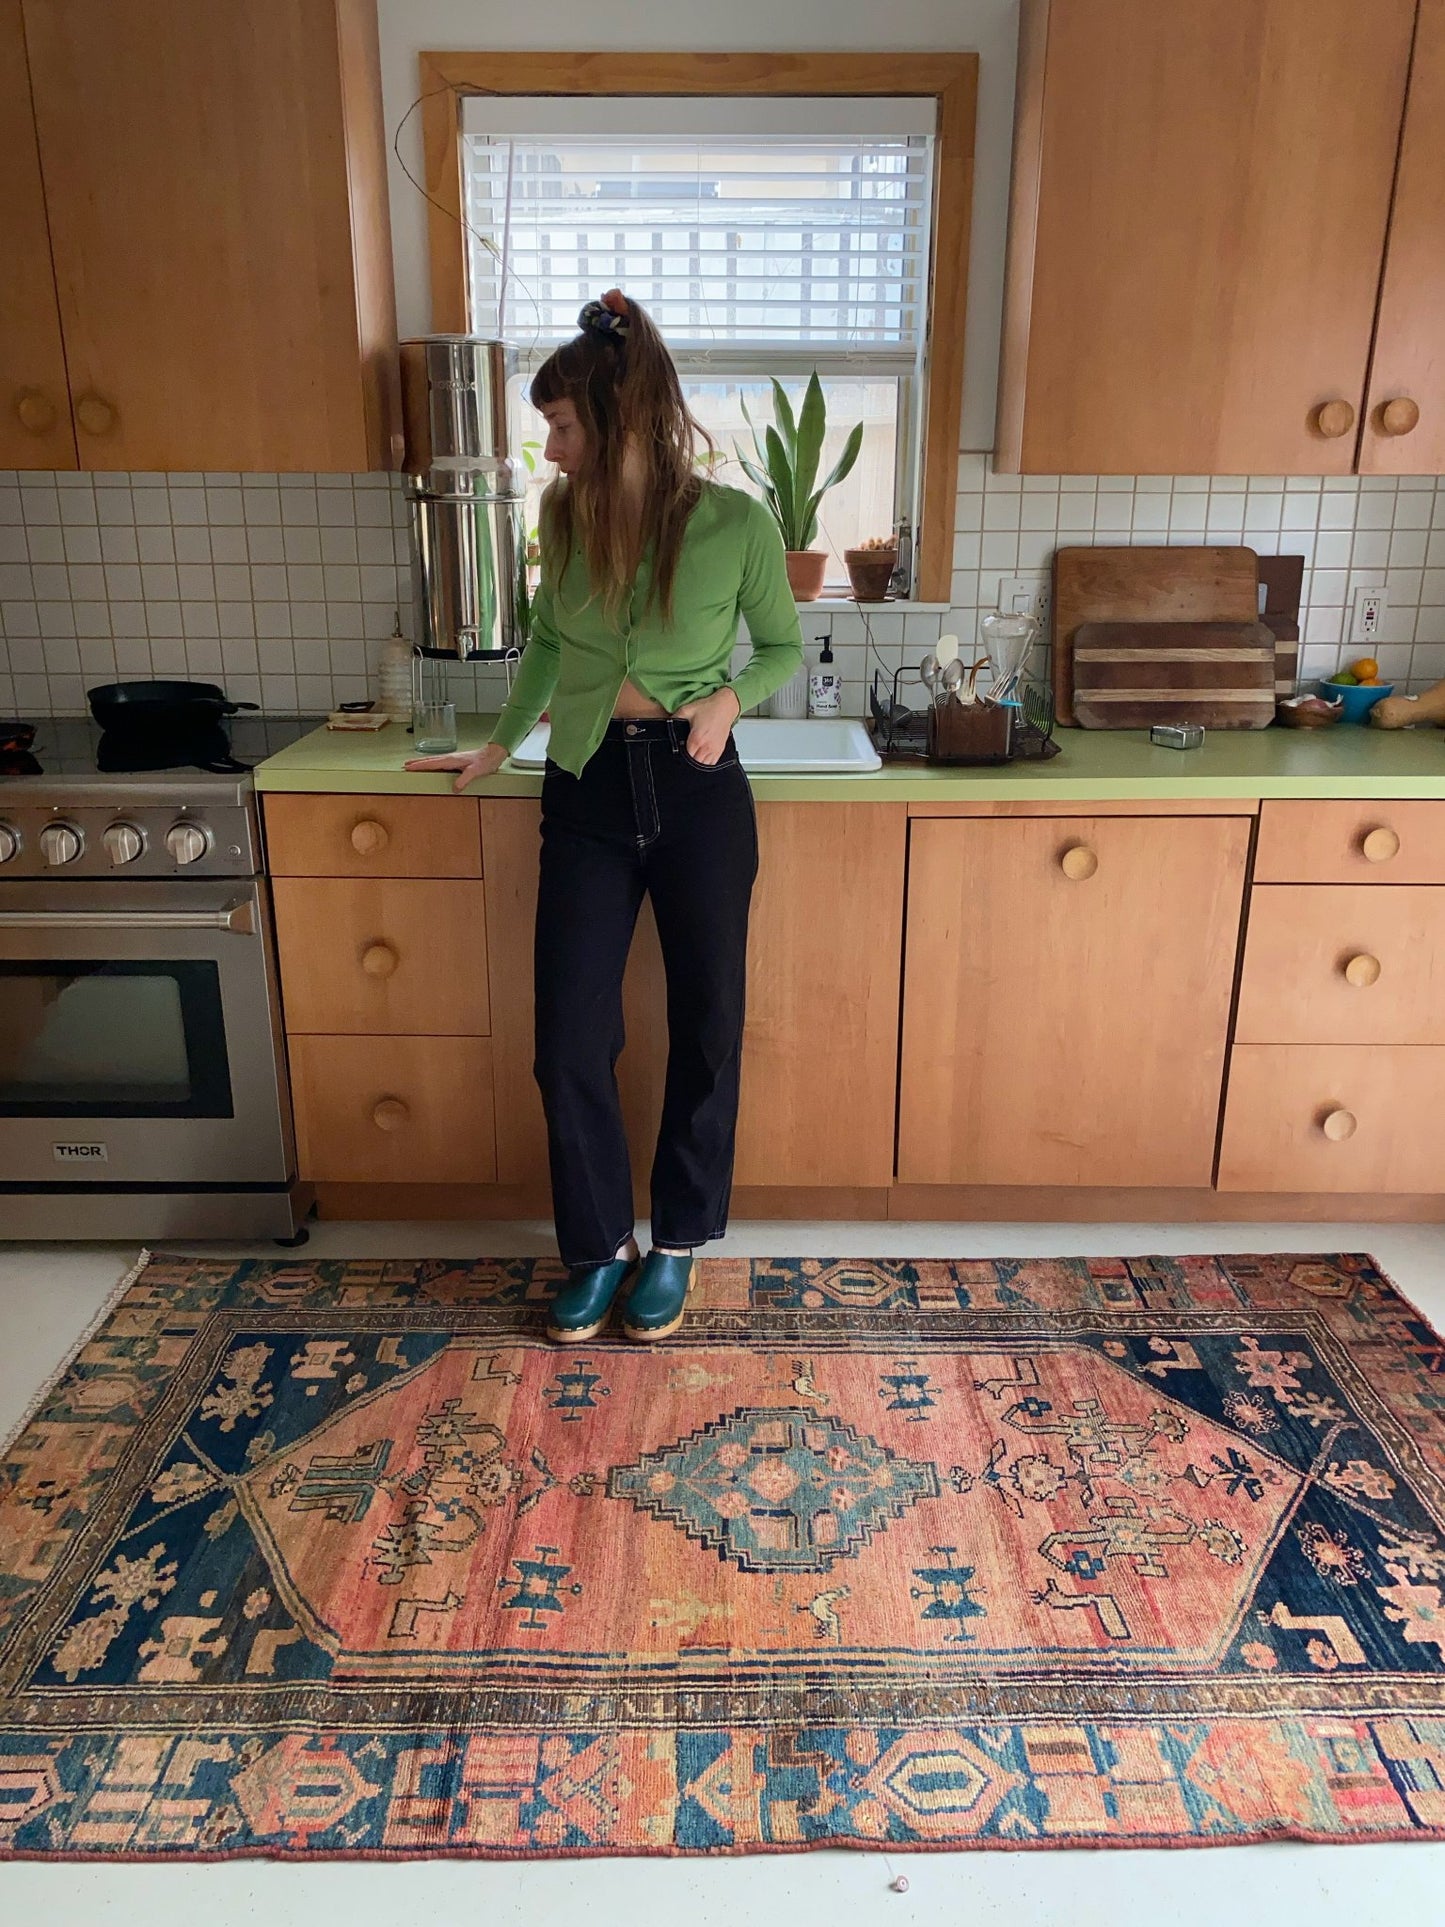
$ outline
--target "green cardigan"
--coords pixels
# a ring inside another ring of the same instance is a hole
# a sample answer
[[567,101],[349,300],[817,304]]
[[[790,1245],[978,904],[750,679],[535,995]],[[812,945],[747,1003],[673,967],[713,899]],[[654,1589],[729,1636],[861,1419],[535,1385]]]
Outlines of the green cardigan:
[[[577,548],[558,574],[543,553],[542,580],[532,604],[530,639],[523,652],[509,699],[499,717],[491,740],[515,751],[546,709],[551,721],[549,756],[564,769],[579,775],[601,740],[625,679],[671,712],[730,683],[743,711],[759,703],[790,679],[803,662],[800,627],[776,522],[760,501],[740,490],[707,481],[686,526],[674,584],[672,619],[666,622],[647,601],[652,578],[650,544],[643,557],[629,602],[610,620],[590,591],[585,559]],[[734,680],[728,672],[741,615],[752,642],[751,656]]]

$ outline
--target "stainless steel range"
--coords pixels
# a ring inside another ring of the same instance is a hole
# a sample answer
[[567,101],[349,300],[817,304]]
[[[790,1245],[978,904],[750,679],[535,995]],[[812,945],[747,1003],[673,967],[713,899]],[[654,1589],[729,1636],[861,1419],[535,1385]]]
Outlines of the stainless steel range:
[[295,1165],[268,905],[254,795],[245,766],[228,754],[203,757],[230,767],[119,774],[93,726],[78,719],[41,725],[20,766],[35,773],[0,775],[0,1238],[293,1237]]

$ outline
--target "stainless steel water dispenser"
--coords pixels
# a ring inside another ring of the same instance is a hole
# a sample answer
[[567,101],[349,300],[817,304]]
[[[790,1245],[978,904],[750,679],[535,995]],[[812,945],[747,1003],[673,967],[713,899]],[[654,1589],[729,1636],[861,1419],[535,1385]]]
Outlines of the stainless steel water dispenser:
[[462,660],[505,660],[516,655],[528,637],[528,605],[525,515],[526,470],[509,452],[507,387],[517,371],[516,351],[503,342],[475,336],[442,334],[411,338],[400,343],[405,451],[405,488],[410,507],[416,649],[424,656]]

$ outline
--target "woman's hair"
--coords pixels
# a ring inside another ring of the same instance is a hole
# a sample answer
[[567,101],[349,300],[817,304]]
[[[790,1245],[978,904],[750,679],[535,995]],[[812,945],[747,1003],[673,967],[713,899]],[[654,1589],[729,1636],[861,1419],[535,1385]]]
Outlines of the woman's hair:
[[[715,444],[688,411],[673,360],[647,311],[615,290],[581,310],[579,335],[550,354],[529,383],[534,406],[570,399],[585,431],[585,449],[577,473],[552,485],[544,500],[544,534],[564,560],[580,541],[593,589],[610,615],[615,615],[629,594],[648,535],[656,542],[651,599],[668,618],[683,534],[703,487],[696,465],[699,440],[712,452]],[[626,512],[623,459],[629,446],[635,447],[642,464],[641,519],[635,524]]]

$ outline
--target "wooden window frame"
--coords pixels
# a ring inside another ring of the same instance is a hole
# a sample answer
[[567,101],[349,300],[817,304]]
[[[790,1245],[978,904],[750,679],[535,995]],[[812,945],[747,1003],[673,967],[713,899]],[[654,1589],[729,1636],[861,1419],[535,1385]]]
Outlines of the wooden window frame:
[[920,97],[935,100],[934,207],[927,327],[916,597],[924,602],[951,603],[953,538],[964,375],[964,345],[979,57],[971,52],[792,54],[772,52],[639,53],[503,52],[462,51],[419,54],[433,330],[459,332],[468,329],[466,248],[462,216],[462,104],[467,95],[727,95]]

